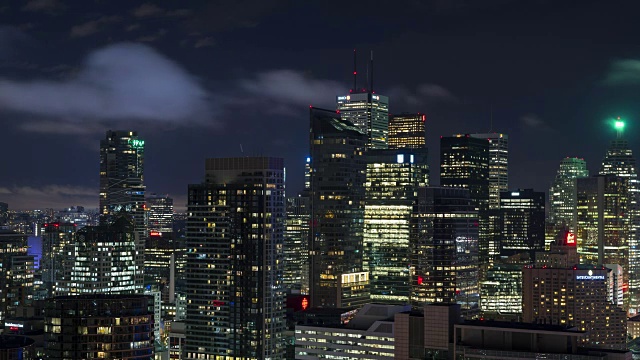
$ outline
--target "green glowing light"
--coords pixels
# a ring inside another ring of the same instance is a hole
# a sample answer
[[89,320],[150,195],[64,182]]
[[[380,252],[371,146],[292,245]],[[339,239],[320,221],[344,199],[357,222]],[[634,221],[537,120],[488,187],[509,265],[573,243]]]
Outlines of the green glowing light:
[[614,127],[618,130],[622,130],[624,128],[625,124],[623,121],[617,120],[616,122],[615,120]]
[[135,148],[143,148],[144,146],[144,140],[130,139],[128,140],[129,144],[130,144]]

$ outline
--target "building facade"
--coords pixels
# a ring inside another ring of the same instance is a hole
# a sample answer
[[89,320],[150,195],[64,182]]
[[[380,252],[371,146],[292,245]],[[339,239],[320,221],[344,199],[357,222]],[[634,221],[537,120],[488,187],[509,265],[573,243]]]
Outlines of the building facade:
[[451,304],[455,303],[459,304],[463,315],[470,318],[478,314],[479,307],[478,244],[478,213],[468,190],[442,187],[427,187],[419,189],[411,221],[412,250],[410,275],[411,293],[411,305],[418,306],[433,303]]
[[385,149],[388,147],[389,117],[388,111],[389,103],[388,97],[374,93],[371,91],[365,90],[361,92],[354,91],[347,95],[343,96],[337,96],[337,110],[341,115],[342,119],[350,122],[360,129],[362,133],[366,134],[366,149]]
[[297,290],[304,294],[308,294],[309,290],[309,238],[311,202],[308,192],[303,192],[297,196],[287,197],[286,212],[286,217],[284,235],[284,285],[286,289]]
[[167,195],[150,194],[150,195],[146,197],[146,202],[145,209],[147,229],[150,232],[161,233],[157,235],[170,235],[173,231],[173,220],[174,212],[173,199]]
[[311,307],[322,307],[355,308],[369,302],[369,273],[364,269],[363,258],[364,199],[365,191],[366,165],[364,155],[367,138],[360,128],[348,121],[342,120],[339,113],[326,110],[310,108],[310,150],[311,196],[310,283]]
[[549,222],[555,225],[559,229],[562,227],[568,226],[571,231],[576,231],[577,179],[581,178],[585,178],[589,176],[585,160],[573,157],[567,157],[561,161],[560,166],[556,175],[553,183],[549,190],[549,202],[550,206],[549,213]]
[[45,355],[47,359],[96,359],[100,358],[111,359],[154,359],[153,304],[153,297],[141,295],[101,295],[62,296],[47,299],[45,306]]
[[425,131],[426,115],[418,113],[416,114],[407,114],[391,115],[389,118],[389,124],[388,149],[414,148],[426,148],[426,133]]
[[203,183],[188,185],[187,255],[186,276],[187,306],[185,355],[187,359],[217,359],[222,357],[264,359],[280,359],[284,353],[285,307],[282,279],[283,275],[283,236],[285,216],[284,173],[284,163],[282,158],[256,157],[218,158],[207,159],[205,165],[205,178]]
[[544,251],[545,243],[545,196],[544,192],[537,192],[530,189],[521,189],[516,191],[501,192],[500,199],[500,254],[503,256],[509,256],[526,251],[532,255],[537,251]]
[[364,248],[364,267],[370,273],[371,289],[371,300],[378,303],[397,304],[405,304],[410,301],[409,266],[411,256],[410,243],[410,224],[414,201],[416,200],[418,188],[427,186],[429,181],[429,173],[426,148],[416,149],[404,148],[400,149],[370,150],[365,154],[367,165],[365,189]]

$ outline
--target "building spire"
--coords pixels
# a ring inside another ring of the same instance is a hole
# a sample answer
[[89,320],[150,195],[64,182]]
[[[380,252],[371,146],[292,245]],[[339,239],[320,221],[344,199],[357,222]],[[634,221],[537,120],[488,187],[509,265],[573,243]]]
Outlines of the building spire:
[[353,54],[354,65],[353,70],[353,88],[352,86],[353,91],[356,91],[357,87],[357,57],[356,59],[357,52],[355,48],[354,47]]

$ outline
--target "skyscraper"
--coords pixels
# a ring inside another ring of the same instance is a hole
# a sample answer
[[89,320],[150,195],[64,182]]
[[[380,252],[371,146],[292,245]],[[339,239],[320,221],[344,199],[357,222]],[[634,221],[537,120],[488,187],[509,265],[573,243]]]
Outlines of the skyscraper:
[[76,224],[68,223],[57,223],[47,223],[43,225],[44,229],[43,234],[43,255],[40,268],[41,269],[42,279],[48,297],[56,296],[56,283],[63,279],[65,268],[65,258],[68,258],[64,251],[69,251],[70,247],[75,243],[75,237],[77,228]]
[[470,190],[442,187],[428,187],[419,189],[411,221],[411,282],[411,305],[420,306],[430,303],[460,304],[464,316],[473,317],[479,310],[478,237],[478,215],[474,202],[470,197]]
[[412,148],[422,148],[426,147],[426,136],[425,127],[426,115],[418,113],[416,114],[403,114],[390,116],[389,125],[389,130],[388,145],[389,149]]
[[311,179],[310,190],[311,194],[310,287],[311,307],[330,307],[355,308],[369,301],[369,273],[363,268],[363,237],[366,164],[363,154],[367,138],[360,128],[348,121],[341,119],[340,114],[333,111],[310,108],[310,169]]
[[189,185],[187,232],[187,270],[186,275],[187,307],[185,355],[187,359],[226,358],[280,359],[284,354],[285,307],[282,279],[283,275],[283,259],[282,255],[285,212],[284,181],[284,164],[282,158],[256,157],[239,158],[212,158],[206,160],[204,183]]
[[490,186],[489,167],[489,141],[485,138],[477,138],[470,135],[463,135],[459,134],[449,137],[441,137],[440,150],[440,180],[441,186],[469,189],[471,199],[478,210],[479,226],[479,264],[481,270],[486,269],[492,260],[490,253],[489,204],[489,190]]
[[508,192],[501,192],[500,199],[500,254],[503,256],[509,256],[523,252],[527,252],[533,257],[536,251],[540,251],[544,250],[545,241],[545,196],[544,192],[536,192],[531,189],[520,189],[520,190]]
[[[135,235],[135,249],[134,258],[137,269],[144,270],[144,251],[147,232],[145,226],[145,214],[144,155],[145,141],[139,138],[136,131],[114,131],[108,130],[105,138],[100,143],[100,199],[99,204],[103,222],[110,222],[124,210],[132,219]],[[144,278],[140,272],[139,279]]]
[[629,294],[629,314],[634,315],[640,311],[640,181],[638,177],[638,170],[636,162],[628,142],[624,137],[625,122],[619,117],[612,122],[617,133],[617,138],[613,140],[608,148],[599,173],[601,175],[615,175],[625,180],[627,184],[627,209],[625,213],[620,215],[625,217],[628,227],[627,239],[629,257],[628,262],[628,268],[623,267],[625,272],[629,274],[628,280]]
[[357,79],[357,73],[356,50],[354,50],[353,86],[348,95],[341,96],[337,96],[337,110],[342,114],[342,119],[350,122],[359,128],[366,136],[366,149],[386,149],[388,141],[389,114],[388,113],[389,101],[388,97],[382,95],[376,94],[373,88],[373,53],[371,53],[370,63],[367,68],[367,83],[364,88],[358,88]]
[[410,244],[410,221],[418,188],[428,186],[427,148],[416,149],[403,148],[399,149],[369,150],[365,154],[367,165],[366,177],[364,231],[364,260],[365,270],[369,271],[371,284],[371,300],[377,302],[391,304],[405,304],[409,302],[410,289],[409,282]]
[[284,284],[285,288],[299,290],[306,295],[309,290],[309,239],[310,203],[310,198],[307,191],[303,191],[299,196],[287,197],[283,252],[284,254]]
[[500,236],[500,226],[499,222],[500,218],[499,210],[500,206],[500,193],[508,190],[508,135],[501,133],[479,133],[477,134],[470,134],[471,137],[485,139],[489,142],[489,157],[488,161],[489,171],[489,193],[488,212],[486,216],[486,230],[487,234],[482,236],[487,238],[488,253],[489,261],[492,264],[501,251],[499,242]]
[[142,293],[143,287],[143,269],[135,259],[137,234],[129,215],[122,214],[113,218],[111,223],[98,226],[86,226],[76,232],[75,241],[71,244],[65,247],[64,271],[63,278],[56,282],[56,294],[63,295],[75,295],[91,293],[120,294],[129,294]]
[[[577,249],[580,254],[582,263],[589,264],[617,264],[623,268],[623,288],[628,289],[630,264],[628,239],[629,227],[628,219],[625,215],[628,211],[629,202],[628,193],[628,182],[623,178],[613,175],[599,175],[593,177],[577,179]],[[626,293],[625,298],[626,307],[629,305],[629,297]]]
[[549,202],[550,206],[549,215],[549,222],[555,225],[558,230],[563,227],[568,226],[571,231],[576,231],[576,216],[577,194],[577,179],[588,177],[588,172],[585,159],[567,157],[561,161],[560,166],[553,183],[549,190]]

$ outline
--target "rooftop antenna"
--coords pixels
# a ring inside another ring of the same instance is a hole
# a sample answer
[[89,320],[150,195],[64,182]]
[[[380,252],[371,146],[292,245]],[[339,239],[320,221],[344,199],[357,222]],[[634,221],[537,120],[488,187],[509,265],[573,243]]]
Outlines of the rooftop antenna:
[[239,144],[242,155],[244,153],[242,144],[241,143]]
[[371,74],[370,81],[370,90],[369,88],[370,93],[374,93],[373,84],[373,69],[374,71],[373,64],[373,52],[371,49],[370,56],[370,70]]
[[353,54],[354,63],[353,74],[353,90],[354,92],[357,88],[357,62],[356,55],[357,53],[355,48],[354,47]]
[[614,126],[617,132],[617,139],[621,139],[622,138],[625,125],[625,122],[618,116],[616,120],[614,122]]

